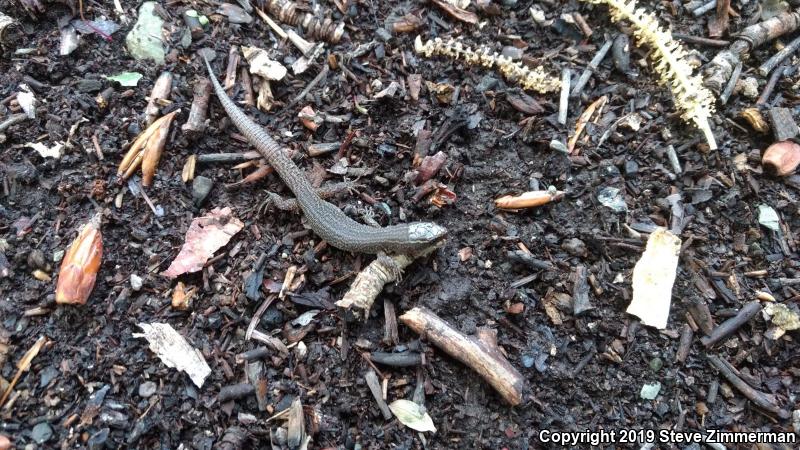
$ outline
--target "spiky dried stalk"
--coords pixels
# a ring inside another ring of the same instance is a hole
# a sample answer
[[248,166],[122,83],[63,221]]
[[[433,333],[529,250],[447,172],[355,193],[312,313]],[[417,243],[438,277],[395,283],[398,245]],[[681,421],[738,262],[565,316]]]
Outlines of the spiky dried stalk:
[[581,0],[592,4],[604,4],[609,5],[612,21],[626,20],[632,24],[637,42],[653,49],[651,57],[655,63],[655,70],[659,75],[661,83],[670,87],[674,97],[676,106],[682,111],[681,115],[684,120],[693,122],[704,134],[711,150],[718,148],[708,120],[713,112],[713,95],[703,86],[701,77],[692,75],[692,69],[685,59],[686,52],[681,44],[674,40],[669,30],[661,27],[655,15],[637,7],[635,0]]
[[561,83],[559,78],[551,76],[541,67],[530,68],[509,58],[492,51],[488,48],[484,47],[474,50],[451,38],[445,41],[440,38],[429,40],[423,43],[421,37],[417,36],[415,43],[416,52],[427,57],[439,55],[462,61],[469,65],[478,65],[488,68],[496,67],[499,72],[508,79],[526,89],[534,90],[543,93],[559,91]]

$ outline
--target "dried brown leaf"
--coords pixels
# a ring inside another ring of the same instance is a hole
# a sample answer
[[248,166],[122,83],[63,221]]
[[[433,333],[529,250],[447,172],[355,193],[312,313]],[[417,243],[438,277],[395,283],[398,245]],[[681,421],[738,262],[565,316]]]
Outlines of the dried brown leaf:
[[211,258],[216,251],[228,243],[232,237],[240,231],[244,225],[240,220],[232,216],[232,212],[229,207],[221,208],[215,208],[206,216],[195,218],[187,231],[185,241],[178,255],[167,270],[161,273],[164,277],[174,278],[182,274],[196,272],[202,269],[207,261]]

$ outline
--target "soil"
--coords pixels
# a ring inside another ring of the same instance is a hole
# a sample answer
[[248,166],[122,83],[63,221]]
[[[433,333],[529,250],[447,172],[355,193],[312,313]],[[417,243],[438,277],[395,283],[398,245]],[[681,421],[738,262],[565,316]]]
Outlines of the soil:
[[[271,84],[277,106],[269,113],[247,106],[246,111],[286,145],[299,151],[301,167],[327,183],[345,179],[327,170],[337,164],[336,153],[310,158],[305,149],[312,143],[341,142],[357,131],[344,156],[350,168],[362,169],[356,190],[339,194],[332,201],[359,221],[369,216],[380,225],[431,220],[449,229],[443,248],[408,268],[399,284],[386,287],[366,320],[331,307],[371,258],[322,246],[297,213],[260,209],[265,190],[291,195],[275,175],[239,187],[225,188],[251,172],[228,163],[198,164],[195,175],[213,179],[212,193],[199,208],[192,203],[192,186],[180,176],[189,155],[250,151],[212,95],[207,131],[195,139],[182,133],[197,80],[206,73],[195,52],[204,46],[216,50],[215,72],[223,78],[230,46],[258,46],[288,66],[301,55],[292,44],[278,39],[261,20],[239,26],[214,13],[216,1],[193,4],[212,20],[202,41],[180,48],[185,2],[162,3],[170,52],[163,67],[130,58],[123,43],[139,6],[122,1],[129,21],[123,25],[111,2],[83,2],[86,19],[106,17],[122,24],[110,41],[84,34],[75,53],[59,57],[59,20],[74,13],[64,3],[44,2],[43,12],[32,15],[4,0],[0,10],[22,22],[23,35],[15,47],[36,49],[26,54],[3,53],[0,65],[0,121],[19,111],[14,100],[22,82],[29,84],[38,100],[36,118],[8,128],[0,148],[0,237],[11,272],[0,281],[0,376],[10,382],[23,355],[42,335],[48,340],[0,413],[0,431],[18,448],[279,448],[286,443],[285,421],[269,418],[300,399],[313,448],[543,448],[539,432],[634,429],[796,431],[790,419],[760,409],[707,361],[716,354],[733,365],[752,388],[768,394],[783,411],[797,411],[799,369],[793,331],[776,340],[764,335],[771,325],[759,314],[713,348],[703,346],[698,328],[684,362],[676,359],[682,331],[695,322],[688,310],[707,304],[716,327],[762,292],[796,310],[798,185],[763,173],[760,159],[773,136],[754,131],[738,114],[756,100],[737,93],[713,117],[719,150],[709,151],[698,131],[682,122],[667,91],[643,62],[648,50],[631,45],[632,75],[617,71],[609,54],[578,98],[570,100],[567,126],[557,123],[558,95],[524,92],[492,70],[413,53],[414,33],[385,33],[395,19],[409,12],[420,18],[423,36],[461,37],[467,43],[522,49],[529,64],[542,64],[557,77],[565,66],[580,74],[608,36],[631,30],[611,23],[606,8],[571,2],[543,2],[539,6],[558,23],[548,28],[530,20],[530,1],[495,3],[500,15],[478,12],[482,27],[457,21],[429,2],[345,2],[347,39],[325,49],[339,64],[295,106],[285,107],[318,74],[325,54],[306,72]],[[400,324],[398,345],[384,341],[384,302],[392,302],[398,315],[415,306],[426,306],[467,335],[484,325],[497,330],[499,347],[529,383],[521,406],[509,407],[481,377]],[[655,225],[674,229],[683,243],[667,329],[657,331],[624,312],[632,297],[631,274]],[[160,113],[180,109],[153,183],[145,192],[164,215],[159,216],[115,174],[128,145],[144,129],[143,114],[155,79],[165,69],[175,76],[169,102]],[[191,221],[217,207],[229,207],[245,225],[202,271],[177,278],[199,291],[187,312],[169,306],[175,282],[159,275],[177,255]],[[60,256],[96,211],[102,211],[103,258],[95,287],[85,306],[54,304]],[[421,368],[379,367],[389,401],[421,395],[438,432],[421,434],[383,416],[364,379],[369,351],[395,351],[420,347],[426,354]],[[170,323],[207,361],[212,371],[201,388],[150,350],[137,323]],[[237,355],[264,345],[244,337],[254,315],[266,297],[275,300],[262,316],[257,330],[293,345],[287,355],[268,347],[261,361],[266,387],[262,405],[254,394],[220,401],[221,388],[248,382],[247,367]],[[447,160],[435,179],[456,194],[455,202],[437,208],[426,195],[418,202],[411,173],[419,128],[430,130]],[[711,14],[697,18],[678,3],[644,4],[679,33],[705,37]],[[511,213],[494,208],[493,200],[503,195],[552,187],[567,193],[562,201]],[[549,148],[551,140],[566,140],[586,106],[604,94],[609,102],[578,144],[577,158]],[[798,117],[797,71],[779,81],[765,108],[787,107]],[[575,267],[591,273],[590,310],[575,315],[572,306]],[[324,123],[313,133],[298,122],[297,113],[305,106],[346,120]],[[264,284],[257,302],[244,295],[245,280],[265,252]],[[730,34],[759,19],[751,2],[735,2]],[[628,210],[617,213],[597,200],[606,187],[621,190]],[[600,146],[597,142],[615,121],[635,111],[644,119],[639,130],[618,126]],[[24,144],[68,142],[60,159],[44,158]],[[782,220],[780,233],[759,225],[759,205],[774,207]],[[770,43],[752,54],[743,75],[767,83],[752,70],[775,51]],[[121,87],[101,77],[126,71],[144,74],[137,87]],[[508,256],[523,247],[553,269],[535,269]],[[580,10],[594,32],[590,39],[560,16]],[[299,269],[289,297],[275,299],[290,265]],[[708,62],[720,48],[689,44],[699,62]],[[419,100],[410,99],[408,74],[423,76]],[[397,95],[376,100],[371,97],[394,81],[401,85]],[[292,320],[313,309],[321,310],[305,328],[291,325]],[[658,382],[661,389],[653,400],[640,397],[642,386]],[[667,146],[675,148],[683,170],[677,174],[667,159]],[[456,91],[437,98],[428,82],[451,85]],[[115,89],[106,109],[94,99],[107,86]],[[319,2],[322,10],[342,19],[335,2]],[[230,94],[241,103],[243,92],[238,78]],[[351,59],[347,55],[368,42],[372,49]],[[144,278],[140,291],[131,288],[132,274]],[[616,441],[605,448],[640,446]],[[657,448],[700,448],[661,443]],[[54,279],[36,279],[36,268]],[[95,152],[95,135],[104,159]]]

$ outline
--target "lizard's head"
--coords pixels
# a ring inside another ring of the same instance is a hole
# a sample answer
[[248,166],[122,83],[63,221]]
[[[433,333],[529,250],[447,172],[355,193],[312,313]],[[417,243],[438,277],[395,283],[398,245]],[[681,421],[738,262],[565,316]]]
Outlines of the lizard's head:
[[409,224],[408,230],[409,240],[412,242],[419,243],[420,245],[429,244],[434,244],[444,239],[447,234],[447,230],[443,227],[431,222],[419,222],[415,223]]

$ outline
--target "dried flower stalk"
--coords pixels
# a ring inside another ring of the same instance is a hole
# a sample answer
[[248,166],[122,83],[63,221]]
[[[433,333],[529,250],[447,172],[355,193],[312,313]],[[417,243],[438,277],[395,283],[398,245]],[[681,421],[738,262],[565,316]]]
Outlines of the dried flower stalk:
[[439,55],[462,61],[469,65],[480,65],[487,68],[495,68],[508,79],[526,89],[533,90],[543,93],[558,91],[561,85],[560,79],[547,74],[542,67],[530,68],[509,58],[492,51],[488,48],[484,47],[474,50],[453,39],[444,40],[437,38],[423,42],[419,35],[415,41],[415,51],[427,57]]
[[73,242],[63,258],[56,289],[56,302],[60,304],[85,304],[93,289],[101,263],[103,247],[100,225],[101,216],[97,214],[82,228],[78,236]]
[[670,87],[675,99],[676,107],[682,111],[681,117],[686,121],[692,121],[704,134],[712,151],[718,147],[708,121],[713,111],[713,98],[710,92],[703,86],[701,76],[692,76],[692,68],[685,59],[686,53],[682,45],[673,39],[670,31],[661,27],[655,15],[637,7],[635,0],[582,0],[589,3],[609,5],[612,21],[628,20],[633,26],[634,33],[638,43],[647,45],[653,49],[651,57],[655,63],[655,70],[659,75],[661,83]]

